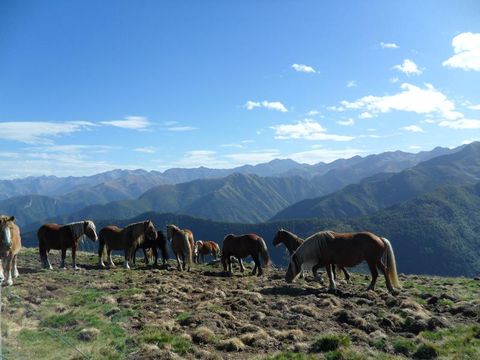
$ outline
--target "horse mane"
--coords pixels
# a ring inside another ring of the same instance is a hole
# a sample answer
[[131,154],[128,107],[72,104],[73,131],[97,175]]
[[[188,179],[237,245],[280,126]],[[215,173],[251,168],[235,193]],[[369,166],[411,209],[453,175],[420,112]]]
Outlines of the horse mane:
[[302,263],[312,260],[316,261],[321,258],[322,254],[328,251],[328,245],[327,241],[334,239],[335,235],[333,231],[329,230],[315,233],[306,239],[298,248],[295,253],[302,261]]
[[84,229],[85,223],[84,221],[80,221],[78,222],[74,222],[63,225],[62,228],[67,228],[70,230],[74,237],[74,239],[77,239],[84,235],[85,233]]
[[304,242],[305,240],[301,238],[297,235],[289,231],[282,228],[283,229],[280,229],[281,232],[285,232],[286,233],[292,237],[298,242],[300,243],[300,244]]

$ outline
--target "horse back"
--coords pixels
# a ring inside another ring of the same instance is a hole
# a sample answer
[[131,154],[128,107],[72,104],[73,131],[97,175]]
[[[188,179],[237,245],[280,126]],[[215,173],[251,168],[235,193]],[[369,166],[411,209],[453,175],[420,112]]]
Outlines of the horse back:
[[231,256],[229,255],[237,256],[242,258],[246,257],[250,255],[258,254],[262,246],[261,237],[255,234],[243,234],[245,235],[232,236],[225,239],[223,245],[222,253],[226,256]]
[[346,264],[346,266],[353,266],[348,264],[358,263],[364,260],[377,259],[383,255],[385,248],[385,244],[381,238],[370,232],[354,232],[352,233],[332,233],[334,236],[327,241],[329,250],[338,263],[339,264]]
[[54,223],[48,223],[41,226],[37,232],[37,234],[40,244],[49,249],[54,249],[58,250],[62,248],[62,244],[67,247],[71,247],[73,245],[67,241],[69,239],[65,239],[65,235],[61,225]]

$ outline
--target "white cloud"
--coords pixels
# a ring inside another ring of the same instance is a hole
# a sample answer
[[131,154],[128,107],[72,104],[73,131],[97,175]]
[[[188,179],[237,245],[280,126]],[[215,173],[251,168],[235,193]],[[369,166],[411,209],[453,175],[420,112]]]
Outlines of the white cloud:
[[338,135],[330,134],[326,133],[326,129],[319,123],[314,120],[310,119],[306,119],[303,121],[301,121],[294,124],[288,124],[276,125],[271,127],[275,132],[275,138],[280,140],[289,139],[321,140],[344,141],[349,141],[355,138],[350,136]]
[[316,110],[311,110],[307,112],[306,115],[308,116],[312,116],[312,117],[320,114],[320,111]]
[[337,121],[337,124],[344,126],[350,126],[354,125],[354,120],[353,118],[349,118],[351,119]]
[[280,102],[272,102],[265,100],[261,102],[247,101],[245,105],[243,106],[248,110],[253,110],[253,109],[262,107],[267,109],[269,110],[273,110],[282,112],[286,112],[288,111],[286,107]]
[[480,104],[473,104],[466,106],[470,109],[475,110],[480,110]]
[[0,122],[0,139],[17,141],[25,143],[36,144],[48,144],[52,143],[51,138],[63,135],[67,135],[79,131],[88,129],[95,126],[93,123],[81,121],[63,122],[45,122],[39,121],[35,122],[32,121],[28,122]]
[[224,167],[231,165],[227,162],[217,158],[217,154],[215,151],[207,150],[193,150],[187,152],[175,163],[175,167],[184,167],[189,168],[202,166],[211,167]]
[[316,71],[313,67],[303,64],[294,64],[291,66],[295,71],[299,72],[308,73],[316,73]]
[[445,120],[441,121],[438,125],[442,127],[445,127],[453,129],[480,129],[480,120],[475,119],[471,119],[461,118],[460,119],[452,120]]
[[395,43],[392,42],[390,43],[381,42],[380,45],[382,48],[387,49],[396,49],[400,47]]
[[357,86],[357,82],[355,80],[351,80],[347,82],[346,86],[349,88],[355,87]]
[[168,131],[173,132],[180,132],[193,131],[198,129],[196,127],[188,126],[173,126],[175,127],[170,127],[166,128]]
[[262,149],[264,150],[251,151],[249,152],[237,153],[225,155],[225,157],[232,161],[237,165],[249,164],[252,165],[267,162],[279,157],[280,154],[278,150],[274,149]]
[[156,148],[155,148],[151,146],[145,146],[147,147],[143,147],[135,148],[134,151],[137,152],[149,154],[152,154],[156,152]]
[[466,32],[467,33],[462,33],[456,36],[452,39],[452,45],[455,55],[444,61],[442,65],[447,67],[458,68],[466,70],[480,71],[480,33],[476,33]]
[[394,78],[390,78],[389,81],[394,84],[398,82],[399,80],[399,78],[397,77],[392,77]]
[[395,65],[393,68],[406,74],[407,75],[412,75],[410,74],[416,75],[420,75],[422,72],[412,60],[408,59],[404,59],[403,63],[398,65]]
[[300,152],[292,153],[286,157],[289,158],[300,163],[315,164],[321,162],[331,162],[341,158],[345,159],[353,157],[357,155],[362,155],[366,151],[359,149],[328,149],[320,147],[317,147],[313,150],[309,150]]
[[373,118],[373,115],[371,113],[367,112],[362,112],[358,117],[361,119]]
[[114,126],[117,127],[126,129],[137,130],[141,130],[139,131],[146,130],[150,126],[150,122],[149,121],[146,117],[138,116],[128,116],[122,120],[118,120],[102,121],[101,124]]
[[403,91],[393,95],[377,96],[369,95],[352,102],[346,101],[341,102],[342,107],[353,110],[366,110],[374,116],[380,113],[385,113],[393,111],[399,111],[412,112],[425,115],[430,114],[437,115],[449,120],[457,119],[464,116],[455,110],[455,104],[442,93],[436,89],[430,84],[425,84],[425,88],[421,88],[411,84],[405,83],[400,86]]
[[416,125],[408,125],[410,126],[406,126],[399,129],[410,132],[419,133],[424,132],[424,131],[420,126]]

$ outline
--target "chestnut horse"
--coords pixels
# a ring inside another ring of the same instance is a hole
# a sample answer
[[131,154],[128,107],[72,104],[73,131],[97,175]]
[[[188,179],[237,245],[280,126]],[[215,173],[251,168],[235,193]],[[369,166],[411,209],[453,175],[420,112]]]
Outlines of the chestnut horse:
[[[295,251],[304,241],[303,239],[292,233],[284,229],[280,229],[277,233],[273,240],[273,245],[278,246],[283,243],[287,249],[290,255],[291,256]],[[320,267],[317,263],[312,268],[313,276],[317,278],[317,272]],[[350,275],[346,269],[342,267],[341,269],[343,272],[348,283]],[[334,275],[336,279],[335,265],[332,265]],[[304,273],[303,268],[300,275],[303,279]]]
[[210,254],[215,258],[213,259],[218,259],[221,253],[220,248],[218,244],[212,241],[201,241],[201,240],[196,242],[194,252],[194,259],[195,257],[197,263],[200,263],[200,255],[202,264],[205,260],[205,256],[209,254]]
[[[142,243],[138,245],[137,249],[142,248],[144,255],[144,260],[146,265],[150,264],[149,263],[149,258],[147,254],[147,250],[151,250],[154,258],[154,265],[156,266],[158,263],[158,253],[157,249],[160,249],[163,264],[165,264],[168,259],[167,242],[166,238],[161,230],[157,230],[157,238],[154,240],[147,239]],[[133,256],[133,264],[135,264],[136,256],[136,250],[135,252],[135,256]]]
[[102,228],[99,234],[99,247],[98,251],[99,261],[99,267],[104,268],[103,258],[106,250],[109,266],[112,267],[116,267],[111,257],[112,250],[124,250],[125,261],[124,264],[124,268],[130,269],[129,262],[135,254],[136,248],[146,240],[155,240],[157,237],[157,232],[153,224],[150,220],[134,223],[128,225],[122,229],[116,226],[112,225]]
[[39,243],[39,249],[40,257],[43,267],[46,268],[53,269],[48,259],[48,254],[51,249],[61,250],[61,268],[65,268],[66,249],[71,248],[72,254],[72,265],[74,269],[78,269],[76,262],[76,253],[80,241],[84,235],[91,239],[94,243],[98,239],[96,231],[95,224],[90,220],[83,221],[62,225],[51,223],[42,225],[37,232]]
[[[192,255],[194,246],[193,239],[193,233],[187,229],[183,230],[172,224],[168,224],[167,227],[167,238],[171,243],[172,249],[177,261],[177,268],[181,271],[185,270],[190,271],[192,260]],[[181,264],[180,259],[183,259]]]
[[[315,234],[306,239],[304,243],[298,247],[292,256],[285,278],[288,283],[293,282],[300,272],[302,264],[306,262],[312,262],[326,267],[329,280],[329,289],[335,291],[336,286],[332,271],[332,265],[336,264],[342,267],[350,267],[358,265],[365,260],[369,267],[372,278],[367,290],[374,290],[376,281],[378,276],[378,269],[384,274],[388,290],[393,293],[394,289],[393,286],[400,287],[397,273],[394,253],[391,245],[388,239],[380,237],[370,232],[342,233],[338,233],[331,231],[323,231]],[[386,265],[381,261],[385,257]]]
[[227,271],[227,266],[229,274],[232,274],[231,256],[236,257],[239,261],[241,273],[245,270],[242,261],[243,258],[250,256],[253,258],[255,265],[251,275],[256,275],[258,268],[258,276],[262,276],[263,272],[260,259],[264,261],[264,266],[268,266],[270,263],[270,258],[266,244],[263,238],[255,234],[250,234],[238,235],[230,234],[224,237],[221,260],[226,273]]
[[17,255],[21,248],[21,239],[19,227],[15,224],[15,220],[14,216],[9,216],[1,215],[0,218],[0,283],[2,283],[4,279],[4,267],[7,274],[6,285],[13,285],[12,274],[12,268],[13,270],[13,278],[19,277],[19,273],[17,267]]

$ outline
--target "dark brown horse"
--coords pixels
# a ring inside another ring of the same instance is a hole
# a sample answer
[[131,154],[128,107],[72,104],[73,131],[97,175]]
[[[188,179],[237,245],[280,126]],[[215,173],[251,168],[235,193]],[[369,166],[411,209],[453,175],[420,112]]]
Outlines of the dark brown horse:
[[[14,216],[10,216],[0,215],[0,283],[2,283],[4,279],[4,269],[7,275],[6,284],[9,286],[13,284],[12,276],[14,279],[20,275],[17,268],[17,255],[21,248],[21,239],[19,227],[15,224],[15,220]],[[12,269],[13,271],[13,277],[12,274]]]
[[[158,229],[157,233],[157,237],[155,240],[147,239],[137,247],[137,251],[140,247],[143,251],[145,264],[148,265],[149,263],[149,259],[147,251],[151,251],[154,259],[154,265],[156,266],[158,263],[158,249],[160,250],[162,257],[162,261],[164,265],[168,259],[167,242],[166,238],[162,231]],[[135,264],[136,256],[136,251],[133,260],[133,264]]]
[[[177,268],[181,271],[185,270],[190,271],[192,260],[193,250],[194,246],[193,241],[193,234],[189,229],[183,230],[175,225],[169,224],[167,227],[167,237],[171,243],[172,249],[177,261]],[[182,264],[180,260],[180,259],[182,259]]]
[[48,254],[51,249],[61,250],[61,268],[65,268],[66,250],[71,247],[72,255],[72,264],[74,269],[78,269],[76,262],[76,253],[80,241],[84,235],[86,236],[95,242],[98,239],[95,226],[92,220],[86,220],[78,222],[62,225],[51,223],[42,225],[37,232],[39,243],[39,249],[40,257],[43,267],[46,268],[53,269],[48,259]]
[[263,272],[262,265],[260,259],[264,261],[264,266],[268,266],[270,263],[270,258],[266,244],[263,238],[255,234],[250,234],[238,235],[230,234],[224,237],[221,258],[225,273],[228,270],[230,274],[232,273],[231,256],[236,257],[239,261],[241,272],[245,271],[242,261],[243,258],[250,256],[253,258],[255,265],[251,275],[256,275],[258,268],[258,276],[262,276]]
[[209,254],[210,254],[215,258],[213,259],[218,259],[221,253],[220,248],[218,244],[212,241],[202,241],[200,240],[196,242],[194,252],[194,259],[195,257],[197,263],[200,263],[200,256],[202,264],[205,260],[205,256]]
[[104,268],[103,258],[106,251],[107,254],[109,267],[115,267],[111,255],[112,250],[124,250],[125,261],[123,266],[127,269],[130,268],[129,263],[134,255],[138,246],[146,240],[155,240],[157,236],[157,232],[153,224],[150,220],[130,224],[122,229],[116,226],[112,225],[102,228],[99,234],[99,248],[98,252],[99,260],[99,266]]
[[[284,229],[280,229],[277,233],[273,240],[273,245],[278,246],[283,243],[287,249],[290,255],[291,256],[301,244],[303,244],[304,240],[296,235]],[[312,267],[313,276],[317,277],[318,273],[317,272],[321,266],[315,263]],[[348,283],[350,278],[350,274],[348,272],[345,268],[340,268],[343,272]],[[336,272],[335,265],[332,265],[335,278],[336,278]],[[304,276],[304,272],[302,269],[300,276],[303,278]]]
[[[363,261],[366,261],[371,272],[372,278],[371,282],[367,290],[374,290],[379,270],[384,274],[387,287],[390,292],[394,292],[393,286],[398,287],[400,286],[397,274],[395,258],[392,247],[388,239],[379,237],[369,232],[345,233],[338,233],[331,231],[323,231],[315,234],[306,239],[304,243],[296,250],[292,256],[285,278],[288,283],[294,281],[301,271],[302,264],[306,262],[312,262],[326,267],[327,272],[329,279],[329,288],[335,292],[336,288],[335,282],[332,271],[332,265],[336,264],[342,267],[350,267],[358,265]],[[386,264],[381,261],[384,256]]]

